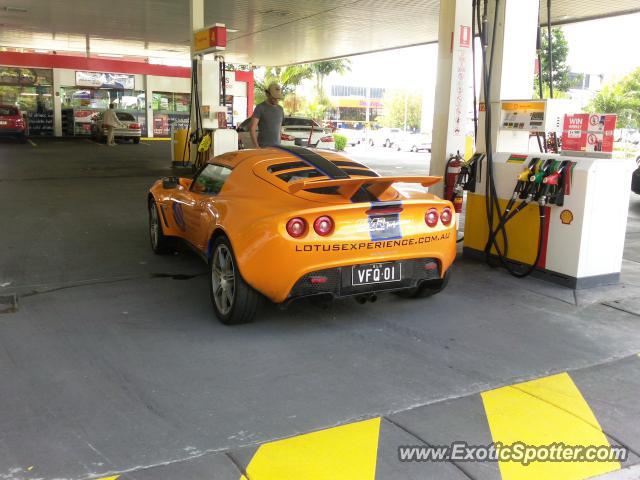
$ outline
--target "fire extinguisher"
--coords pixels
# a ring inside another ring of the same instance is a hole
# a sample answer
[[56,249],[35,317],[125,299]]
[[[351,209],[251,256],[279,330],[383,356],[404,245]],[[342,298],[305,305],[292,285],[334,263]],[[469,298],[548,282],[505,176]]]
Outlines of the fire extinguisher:
[[461,213],[463,201],[463,190],[461,185],[458,185],[458,179],[463,161],[458,151],[457,154],[450,157],[446,163],[445,172],[445,182],[444,189],[445,199],[452,202],[456,213]]

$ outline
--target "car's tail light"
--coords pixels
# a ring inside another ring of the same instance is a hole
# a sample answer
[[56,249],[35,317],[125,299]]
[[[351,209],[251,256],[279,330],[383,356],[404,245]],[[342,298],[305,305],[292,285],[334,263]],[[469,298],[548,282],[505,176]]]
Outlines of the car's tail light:
[[319,139],[320,142],[331,142],[333,141],[333,137],[331,136],[325,136]]
[[425,223],[430,227],[435,227],[438,221],[438,213],[436,209],[434,208],[430,208],[425,215]]
[[295,141],[296,137],[295,136],[283,133],[281,133],[281,141]]
[[327,216],[321,216],[316,219],[313,226],[316,233],[322,236],[326,236],[333,232],[334,228],[334,223],[331,217]]
[[286,229],[289,235],[294,238],[300,238],[306,233],[307,229],[307,224],[305,220],[299,217],[296,217],[289,220],[286,225]]
[[129,129],[141,129],[140,124],[136,123],[133,123],[129,125]]
[[16,118],[18,119],[15,119],[15,125],[18,126],[24,126],[24,119],[20,118]]
[[440,214],[440,219],[442,223],[446,226],[448,226],[451,224],[453,216],[451,209],[449,207],[445,207]]
[[310,283],[314,285],[327,283],[328,278],[325,276],[310,276],[309,279]]

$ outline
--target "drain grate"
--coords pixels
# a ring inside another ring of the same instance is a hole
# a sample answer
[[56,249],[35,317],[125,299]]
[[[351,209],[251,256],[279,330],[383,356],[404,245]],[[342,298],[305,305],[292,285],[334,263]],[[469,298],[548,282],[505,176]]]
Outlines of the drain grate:
[[15,294],[11,295],[0,296],[0,314],[13,313],[18,312],[18,298]]

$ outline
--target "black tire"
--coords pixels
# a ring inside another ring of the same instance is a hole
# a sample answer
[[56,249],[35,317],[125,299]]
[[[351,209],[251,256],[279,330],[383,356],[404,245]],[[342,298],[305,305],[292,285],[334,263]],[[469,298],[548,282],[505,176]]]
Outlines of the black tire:
[[[237,262],[230,243],[226,236],[221,235],[214,240],[211,251],[211,258],[209,262],[209,281],[211,302],[215,313],[222,324],[229,325],[235,325],[249,323],[253,321],[262,299],[261,295],[244,281],[237,266]],[[223,271],[223,267],[219,259],[224,256],[228,269]],[[229,277],[229,272],[233,280],[230,288],[228,279],[221,281],[225,276]]]
[[173,252],[175,246],[174,239],[165,235],[163,229],[161,218],[161,214],[154,200],[150,200],[148,205],[150,241],[152,250],[157,254],[167,254]]
[[133,139],[133,143],[135,144],[139,144],[141,139],[139,138],[141,137],[134,137]]
[[394,293],[399,296],[405,298],[426,298],[434,295],[445,289],[449,281],[450,273],[448,270],[442,279],[429,281],[424,282],[417,287],[400,291]]
[[391,143],[389,139],[386,139],[383,146],[386,148],[390,148],[391,147]]

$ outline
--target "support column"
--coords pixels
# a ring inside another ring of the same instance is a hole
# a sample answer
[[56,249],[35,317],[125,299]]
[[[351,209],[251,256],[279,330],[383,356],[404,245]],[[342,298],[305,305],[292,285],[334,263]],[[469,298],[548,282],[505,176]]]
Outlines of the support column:
[[[464,155],[467,142],[467,138],[474,131],[469,116],[472,111],[472,37],[471,32],[472,0],[450,0],[440,2],[440,9],[438,43],[438,70],[434,106],[431,159],[429,173],[438,176],[444,176],[444,168],[449,156],[459,151]],[[430,188],[431,192],[441,196],[443,192],[443,182]]]
[[58,137],[62,137],[62,101],[61,94],[60,69],[54,68],[52,73],[53,79],[53,97],[54,101],[53,106],[54,114],[54,136]]
[[[489,41],[489,46],[487,50],[487,59],[491,54],[491,40],[493,29],[496,28],[495,37],[492,79],[489,95],[492,108],[491,140],[494,151],[497,145],[498,132],[500,121],[500,100],[524,100],[533,98],[536,51],[536,42],[539,5],[539,0],[498,0],[497,25],[493,25],[496,6],[495,0],[489,4],[487,33]],[[485,128],[485,116],[484,111],[480,111],[476,149],[482,152],[486,151],[484,134]],[[484,102],[484,87],[480,86],[480,101]]]
[[153,107],[153,92],[149,80],[148,75],[144,75],[145,89],[145,112],[147,128],[147,137],[152,138],[154,137],[153,128],[154,124]]
[[[194,53],[194,32],[203,28],[204,28],[204,0],[190,0],[190,34],[191,54],[190,56],[192,60],[198,58],[200,58],[197,63],[195,72],[200,80],[202,79],[201,64],[201,57],[196,56]],[[197,92],[191,91],[191,109],[190,107],[191,116],[190,123],[192,127],[196,124],[195,117],[196,112],[195,105],[195,99],[196,95],[201,96],[202,88],[202,81],[198,82],[199,87]],[[192,61],[192,70],[194,67]]]

